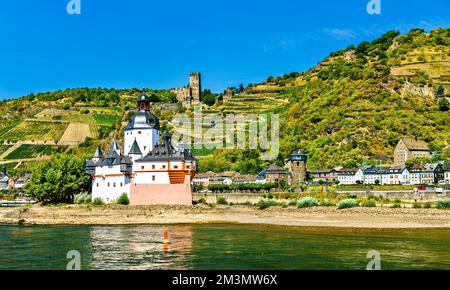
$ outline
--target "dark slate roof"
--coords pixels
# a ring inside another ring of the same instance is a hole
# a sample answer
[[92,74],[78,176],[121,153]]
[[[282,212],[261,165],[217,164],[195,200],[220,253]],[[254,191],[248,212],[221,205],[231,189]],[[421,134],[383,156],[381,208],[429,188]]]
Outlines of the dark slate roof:
[[121,152],[120,151],[117,142],[116,143],[115,139],[111,145],[108,155],[106,158],[108,159],[112,159],[117,158],[120,156],[118,152],[117,151]]
[[152,114],[149,110],[138,110],[133,116],[130,120],[128,124],[125,128],[125,130],[138,129],[148,129],[148,128],[160,130],[160,126],[158,118]]
[[100,157],[98,161],[94,162],[92,159],[87,161],[86,164],[87,167],[104,166],[109,166],[116,165],[127,164],[131,165],[132,163],[131,159],[127,156],[123,156],[117,152],[118,149],[120,153],[120,151],[119,147],[116,141],[114,140],[111,145],[108,155],[105,157]]
[[136,139],[135,139],[128,154],[133,154],[142,155],[142,153],[140,149],[138,144],[137,143]]
[[152,151],[150,151],[147,155],[139,159],[135,162],[158,161],[166,161],[197,160],[192,155],[187,149],[182,150],[178,150],[172,145],[171,140],[171,136],[166,129],[166,132],[163,138],[164,143],[155,145]]
[[101,150],[100,146],[99,145],[96,149],[96,150],[93,157],[96,158],[103,158],[104,156]]

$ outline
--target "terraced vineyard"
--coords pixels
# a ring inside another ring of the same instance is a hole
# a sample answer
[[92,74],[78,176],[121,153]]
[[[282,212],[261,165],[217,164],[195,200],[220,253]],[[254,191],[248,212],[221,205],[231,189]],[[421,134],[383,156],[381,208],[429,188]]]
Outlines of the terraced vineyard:
[[278,108],[285,106],[288,102],[288,98],[283,95],[269,94],[260,94],[262,95],[254,96],[251,95],[247,96],[234,96],[229,100],[225,102],[222,111],[224,113],[262,113]]
[[112,127],[119,121],[120,121],[121,117],[117,115],[103,114],[93,114],[93,118],[95,121],[99,126]]
[[0,135],[0,140],[5,140],[14,142],[19,141],[27,140],[32,141],[58,141],[61,137],[66,129],[68,125],[67,123],[58,122],[42,121],[32,121],[28,120],[22,122],[13,128],[5,132]]
[[10,145],[0,145],[0,155],[4,153],[6,151],[11,147],[13,146]]
[[37,156],[51,155],[64,152],[69,148],[66,146],[44,145],[35,145],[23,144],[3,159],[8,160],[12,160],[39,157]]

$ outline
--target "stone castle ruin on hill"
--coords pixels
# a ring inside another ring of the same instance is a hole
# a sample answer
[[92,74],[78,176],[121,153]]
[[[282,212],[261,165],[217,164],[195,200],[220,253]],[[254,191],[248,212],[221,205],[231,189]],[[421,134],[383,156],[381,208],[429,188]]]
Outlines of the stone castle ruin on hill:
[[188,87],[170,89],[172,90],[169,90],[177,95],[177,100],[182,103],[184,107],[189,107],[192,105],[199,104],[201,97],[201,74],[198,72],[191,72],[189,78],[189,83]]

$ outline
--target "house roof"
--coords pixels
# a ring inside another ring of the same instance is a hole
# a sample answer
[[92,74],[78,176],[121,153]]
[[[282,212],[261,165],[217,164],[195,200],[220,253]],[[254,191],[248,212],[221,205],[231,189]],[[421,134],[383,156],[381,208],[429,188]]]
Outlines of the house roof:
[[340,170],[340,174],[351,175],[357,174],[355,173],[360,169],[356,168],[343,168]]
[[275,164],[271,164],[266,171],[266,174],[287,174],[288,172],[289,171],[285,169],[280,167]]
[[409,150],[418,151],[429,151],[429,149],[428,145],[425,141],[416,139],[414,138],[402,138],[401,140]]

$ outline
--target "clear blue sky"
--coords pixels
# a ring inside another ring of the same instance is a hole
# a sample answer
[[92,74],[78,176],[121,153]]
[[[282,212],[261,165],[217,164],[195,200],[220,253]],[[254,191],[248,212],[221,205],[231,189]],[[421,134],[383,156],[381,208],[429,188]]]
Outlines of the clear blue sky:
[[109,87],[122,88],[133,87],[170,88],[187,84],[189,71],[202,71],[204,87],[219,92],[227,86],[259,82],[271,75],[275,76],[290,72],[307,70],[331,52],[362,41],[373,39],[389,29],[395,29],[405,32],[414,27],[421,27],[427,30],[437,27],[449,27],[450,0],[427,1],[415,0],[381,0],[382,8],[381,15],[369,15],[366,11],[367,0],[266,1],[240,0],[163,1],[149,0],[81,0],[81,15],[69,15],[66,11],[67,0],[0,0],[0,99],[21,96],[30,93],[77,87]]

